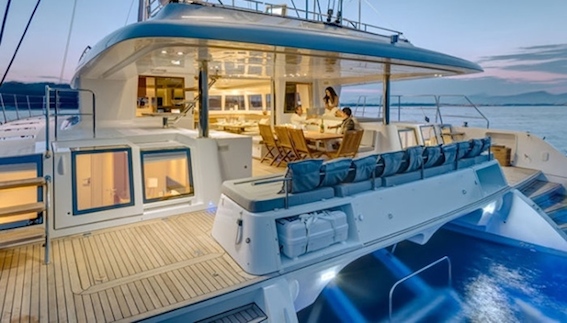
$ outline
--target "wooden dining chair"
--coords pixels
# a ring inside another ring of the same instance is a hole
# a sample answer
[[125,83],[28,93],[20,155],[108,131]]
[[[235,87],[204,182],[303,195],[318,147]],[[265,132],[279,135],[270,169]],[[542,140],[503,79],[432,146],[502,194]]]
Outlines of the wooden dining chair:
[[357,155],[364,131],[362,130],[351,130],[345,132],[342,139],[340,144],[337,150],[326,153],[330,158],[349,157],[354,157]]
[[291,141],[297,156],[297,159],[304,159],[308,157],[311,158],[317,158],[321,156],[324,152],[310,147],[307,143],[302,129],[288,128],[288,132],[290,136]]
[[280,149],[281,153],[281,157],[278,162],[277,166],[281,166],[279,165],[283,162],[287,162],[297,160],[297,154],[292,144],[289,132],[289,127],[279,125],[274,127],[276,135],[278,139],[278,145]]
[[275,138],[270,125],[258,124],[259,129],[261,137],[262,137],[262,141],[267,150],[267,151],[261,159],[260,162],[262,162],[267,159],[271,160],[270,165],[273,165],[276,161],[282,157],[282,152]]

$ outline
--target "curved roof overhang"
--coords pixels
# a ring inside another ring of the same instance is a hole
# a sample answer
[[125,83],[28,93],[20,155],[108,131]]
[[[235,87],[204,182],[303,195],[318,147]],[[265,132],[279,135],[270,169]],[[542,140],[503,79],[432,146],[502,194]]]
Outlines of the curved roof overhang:
[[231,78],[251,79],[272,77],[277,74],[296,78],[340,80],[341,84],[352,84],[381,81],[385,73],[390,75],[391,80],[410,79],[468,74],[483,71],[479,65],[456,57],[415,47],[406,41],[392,42],[390,37],[372,34],[332,25],[206,6],[181,4],[166,6],[157,19],[129,25],[109,35],[86,53],[77,69],[74,79],[83,78],[127,79],[140,74],[187,75],[198,71],[200,61],[206,60],[212,73]]

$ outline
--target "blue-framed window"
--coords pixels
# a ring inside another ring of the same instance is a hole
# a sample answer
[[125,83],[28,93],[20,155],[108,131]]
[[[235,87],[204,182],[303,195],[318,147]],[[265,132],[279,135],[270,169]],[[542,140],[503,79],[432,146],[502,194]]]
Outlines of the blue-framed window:
[[72,183],[73,215],[79,215],[111,209],[126,207],[134,205],[132,166],[132,155],[131,148],[127,146],[114,146],[110,147],[92,147],[88,148],[72,149],[71,153],[72,169]]
[[[0,181],[6,181],[26,179],[30,178],[43,177],[43,157],[40,153],[35,155],[15,156],[0,158]],[[43,201],[43,187],[22,187],[3,190],[0,190],[0,208],[14,206]],[[26,226],[34,224],[39,224],[43,222],[43,212],[31,213],[0,218],[0,230]]]
[[143,203],[160,201],[175,198],[185,197],[194,195],[194,191],[190,149],[183,146],[183,148],[176,148],[156,150],[146,150],[141,152],[144,201]]

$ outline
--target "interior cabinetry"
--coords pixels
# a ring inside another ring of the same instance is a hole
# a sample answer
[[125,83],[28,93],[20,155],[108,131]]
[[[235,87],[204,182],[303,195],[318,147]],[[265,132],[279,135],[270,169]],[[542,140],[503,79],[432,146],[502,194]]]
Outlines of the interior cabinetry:
[[180,105],[185,99],[185,94],[184,79],[175,77],[166,77],[138,76],[137,107],[137,116],[141,116],[144,114],[160,112],[175,112],[175,109],[180,109]]

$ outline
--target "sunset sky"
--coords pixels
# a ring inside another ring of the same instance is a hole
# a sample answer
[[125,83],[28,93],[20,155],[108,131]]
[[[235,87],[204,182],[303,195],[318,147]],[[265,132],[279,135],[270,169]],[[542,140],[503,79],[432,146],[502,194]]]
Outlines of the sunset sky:
[[[402,31],[407,39],[417,46],[453,55],[479,63],[485,69],[484,73],[456,78],[402,82],[394,85],[393,92],[417,93],[476,94],[503,95],[542,90],[554,93],[567,93],[567,0],[524,1],[510,0],[487,0],[465,1],[443,0],[428,1],[418,0],[393,1],[362,0],[362,22]],[[61,73],[66,43],[73,10],[74,0],[42,0],[7,80],[30,82],[39,81],[59,81]],[[136,20],[138,0],[100,0],[96,1],[78,0],[62,82],[69,82],[82,51],[89,45],[93,45],[104,36],[112,31]],[[0,49],[0,72],[3,74],[37,0],[14,0],[11,5]],[[344,0],[344,17],[358,21],[358,0]],[[4,16],[7,0],[0,0],[0,15]],[[320,1],[321,9],[326,12],[328,1]],[[344,90],[364,93],[365,87]],[[300,0],[295,3],[301,7],[305,1]],[[275,3],[285,3],[285,1],[271,1]],[[376,91],[371,86],[368,91]]]

